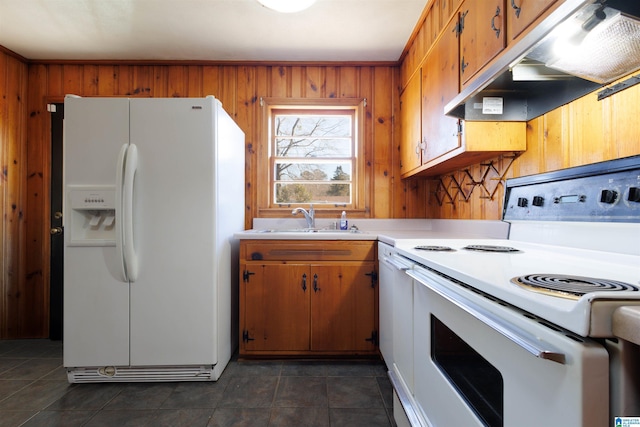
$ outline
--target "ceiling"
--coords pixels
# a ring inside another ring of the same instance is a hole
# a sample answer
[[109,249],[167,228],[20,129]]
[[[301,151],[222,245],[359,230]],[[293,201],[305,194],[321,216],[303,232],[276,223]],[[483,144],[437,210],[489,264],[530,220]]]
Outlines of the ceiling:
[[30,60],[195,60],[218,61],[392,61],[398,60],[421,15],[428,0],[319,0],[306,11],[284,14],[267,9],[254,0],[0,0],[0,45]]

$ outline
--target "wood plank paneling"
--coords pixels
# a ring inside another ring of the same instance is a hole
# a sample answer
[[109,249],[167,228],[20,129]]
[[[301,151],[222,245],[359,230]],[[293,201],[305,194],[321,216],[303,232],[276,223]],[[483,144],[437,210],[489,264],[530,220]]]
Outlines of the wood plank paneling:
[[8,67],[7,62],[11,59],[5,54],[0,51],[0,165],[2,168],[2,175],[0,175],[0,208],[2,215],[2,226],[0,226],[0,238],[2,243],[0,246],[0,338],[8,335],[8,329],[9,323],[7,318],[8,314],[7,301],[10,289],[9,272],[11,268],[11,257],[16,249],[11,248],[10,242],[12,237],[10,233],[5,232],[6,224],[6,214],[8,206],[7,202],[8,182],[9,184],[8,175],[7,153],[9,144],[7,119],[8,103],[6,93],[8,86],[6,71]]
[[613,151],[611,146],[610,139],[603,133],[604,125],[603,121],[604,115],[602,107],[603,103],[593,102],[596,94],[592,94],[581,98],[573,102],[567,106],[569,115],[569,162],[568,166],[576,166],[584,164],[596,162],[600,160],[612,158]]
[[[257,153],[267,150],[266,142],[260,140],[263,110],[260,106],[260,97],[367,98],[364,151],[366,178],[367,218],[418,218],[423,217],[477,219],[499,219],[503,189],[499,181],[493,199],[486,198],[486,192],[475,186],[468,202],[462,196],[441,206],[435,201],[436,181],[417,179],[403,181],[399,179],[399,93],[405,73],[405,67],[360,65],[311,65],[307,64],[263,65],[169,64],[165,65],[133,64],[24,63],[0,53],[0,136],[3,171],[0,201],[3,210],[2,245],[2,295],[0,299],[0,337],[48,336],[48,299],[49,237],[48,233],[50,120],[45,106],[49,99],[61,100],[67,92],[85,96],[217,96],[246,134],[246,227],[250,228],[266,193],[257,179],[260,169],[266,166],[256,163]],[[506,176],[517,176],[640,153],[640,126],[636,118],[640,112],[640,87],[634,87],[599,103],[591,96],[562,107],[528,123],[527,134],[529,150],[513,162]],[[481,173],[483,165],[474,165],[468,169],[474,177]],[[509,162],[501,157],[492,160],[500,170]],[[460,170],[453,174],[460,183],[467,172]]]
[[23,335],[32,337],[33,323],[38,322],[37,318],[32,320],[27,316],[31,307],[37,307],[39,299],[43,297],[43,289],[30,289],[25,281],[25,271],[28,261],[27,252],[23,251],[25,239],[26,183],[24,178],[27,164],[26,147],[26,126],[27,66],[16,59],[0,52],[0,159],[2,163],[2,175],[0,175],[0,207],[2,211],[2,246],[0,246],[0,326],[0,338],[18,337]]
[[[383,87],[382,85],[376,86],[371,100],[374,106],[373,110],[373,131],[377,138],[376,144],[373,148],[373,163],[372,180],[376,183],[375,190],[370,196],[374,204],[373,209],[376,213],[376,218],[393,218],[393,199],[394,195],[393,180],[394,175],[393,158],[393,104],[391,100],[394,94],[394,84]],[[394,82],[395,71],[391,69],[374,69],[375,80]]]
[[[44,337],[48,335],[49,238],[49,183],[50,121],[45,104],[51,100],[61,101],[66,94],[85,96],[134,96],[177,97],[214,95],[220,100],[246,134],[246,227],[250,229],[262,196],[261,183],[256,182],[260,166],[256,162],[256,153],[267,148],[265,142],[260,140],[262,121],[261,97],[294,97],[301,98],[356,97],[367,98],[368,104],[365,122],[365,152],[360,154],[366,159],[367,216],[381,218],[423,215],[425,196],[416,194],[417,199],[410,203],[405,202],[404,183],[398,179],[399,161],[396,152],[398,131],[394,124],[394,115],[398,110],[399,68],[393,66],[325,65],[219,65],[173,64],[161,65],[52,63],[48,64],[24,63],[3,55],[0,64],[0,81],[2,89],[2,122],[0,126],[3,166],[6,165],[2,189],[3,226],[1,319],[0,338]],[[407,213],[407,206],[416,206],[418,211]],[[16,157],[16,164],[7,161]],[[20,91],[20,96],[11,96]]]
[[63,79],[63,94],[67,94],[84,95],[84,86],[83,88],[85,66],[80,65],[70,65],[64,67],[62,71]]
[[151,89],[153,86],[153,67],[147,66],[140,66],[142,67],[137,67],[133,70],[131,96],[151,96]]
[[[117,74],[114,66],[108,65],[103,65],[98,68],[98,94],[102,96],[108,96],[115,95],[116,91],[117,78]],[[51,88],[50,91],[53,93],[58,93]]]
[[[326,79],[325,98],[333,98],[342,97],[339,93],[340,82],[343,70],[339,67],[327,67],[326,74]],[[344,70],[344,74],[348,74],[348,70]]]
[[615,158],[624,157],[636,154],[640,151],[640,119],[640,90],[637,86],[632,89],[624,91],[611,98],[606,99],[606,105],[610,107],[606,111],[610,112],[609,121],[609,126],[605,130],[605,134],[610,137],[609,145],[613,147],[613,152],[611,153]]
[[87,96],[96,96],[99,92],[98,84],[99,78],[98,73],[99,67],[95,65],[89,65],[84,67],[83,74],[83,87],[82,92]]
[[375,182],[373,179],[373,163],[375,130],[373,124],[373,111],[375,111],[375,103],[373,99],[373,92],[375,84],[375,75],[371,67],[361,67],[359,81],[360,83],[358,96],[367,100],[365,108],[364,121],[364,153],[359,153],[364,159],[364,182],[360,181],[359,191],[365,192],[365,206],[366,216],[371,216],[373,198],[376,190]]

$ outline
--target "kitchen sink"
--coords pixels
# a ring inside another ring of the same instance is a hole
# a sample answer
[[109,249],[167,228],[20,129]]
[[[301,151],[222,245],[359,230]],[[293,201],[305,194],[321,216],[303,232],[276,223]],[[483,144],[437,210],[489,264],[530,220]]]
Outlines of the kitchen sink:
[[239,238],[286,240],[376,240],[378,235],[356,229],[340,230],[324,228],[320,229],[316,228],[285,228],[281,229],[271,228],[265,228],[263,229],[255,229],[247,230],[236,235]]
[[350,233],[359,234],[364,232],[356,229],[345,230],[329,229],[320,229],[302,228],[297,229],[266,229],[252,230],[248,230],[249,232],[262,233],[334,233],[343,234]]

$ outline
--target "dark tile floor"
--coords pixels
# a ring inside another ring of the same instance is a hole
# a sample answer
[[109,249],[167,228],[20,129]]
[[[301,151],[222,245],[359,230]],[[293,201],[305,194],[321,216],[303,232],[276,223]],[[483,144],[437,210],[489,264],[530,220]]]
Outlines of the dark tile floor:
[[0,427],[32,426],[173,426],[228,427],[232,426],[359,427],[393,426],[392,405],[392,390],[382,362],[372,361],[231,361],[218,382],[178,383],[83,384],[68,384],[62,362],[62,343],[48,340],[0,340]]

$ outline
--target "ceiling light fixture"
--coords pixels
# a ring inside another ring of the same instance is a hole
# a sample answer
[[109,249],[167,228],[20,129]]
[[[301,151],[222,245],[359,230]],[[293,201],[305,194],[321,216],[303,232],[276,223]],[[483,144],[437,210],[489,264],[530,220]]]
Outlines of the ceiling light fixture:
[[308,8],[317,0],[256,0],[261,4],[266,7],[282,13],[292,13],[299,12]]

